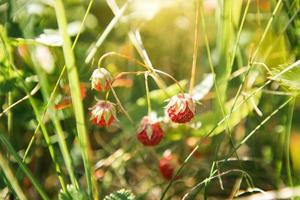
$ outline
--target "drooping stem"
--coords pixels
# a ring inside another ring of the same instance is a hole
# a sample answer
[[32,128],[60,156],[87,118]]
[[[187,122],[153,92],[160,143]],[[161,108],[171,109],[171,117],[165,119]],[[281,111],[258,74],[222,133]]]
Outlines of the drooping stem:
[[154,67],[147,65],[136,59],[130,57],[126,55],[115,52],[109,52],[103,55],[102,55],[98,62],[98,67],[99,69],[102,65],[104,59],[110,56],[117,56],[125,59],[131,62],[133,62],[147,69],[150,74],[149,74],[153,79],[155,81],[159,88],[163,90],[166,95],[166,96],[170,96],[169,95],[165,88],[165,84],[163,81],[156,72],[154,68]]
[[104,60],[105,59],[108,57],[112,56],[116,56],[127,60],[141,66],[145,68],[149,71],[153,71],[153,69],[149,66],[136,59],[130,57],[126,55],[115,52],[108,52],[101,56],[98,62],[98,66],[99,68],[101,67]]
[[111,90],[117,102],[117,103],[121,110],[132,124],[133,124],[133,120],[132,119],[128,113],[123,106],[116,93],[110,82],[108,82]]
[[156,71],[158,73],[166,76],[173,80],[177,85],[181,92],[184,93],[184,91],[177,79],[176,79],[171,75],[167,73],[160,70],[155,69],[155,73]]
[[114,81],[115,81],[120,78],[127,75],[140,75],[148,72],[146,71],[136,71],[130,72],[131,71],[127,72],[122,72],[116,75],[113,79],[111,83],[113,86]]

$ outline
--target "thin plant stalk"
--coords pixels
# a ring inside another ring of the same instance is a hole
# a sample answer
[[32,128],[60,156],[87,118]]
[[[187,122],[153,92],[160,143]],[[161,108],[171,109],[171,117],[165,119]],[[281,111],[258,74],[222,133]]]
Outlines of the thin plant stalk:
[[[276,114],[287,105],[290,103],[291,99],[292,101],[294,97],[291,97],[287,100],[271,113],[266,117],[245,137],[242,140],[239,144],[234,147],[234,150],[233,150],[227,154],[227,155],[224,160],[223,158],[223,163],[227,163],[224,161],[227,161],[236,151],[238,149],[250,139],[254,134],[257,130],[258,130],[267,122]],[[200,182],[202,183],[195,185],[192,190],[194,190],[202,184],[208,182],[204,180],[204,181]],[[213,174],[211,173],[208,179],[205,180],[210,180],[211,179]],[[192,150],[193,152],[197,147],[197,146]],[[212,166],[211,171],[213,168]],[[188,195],[190,193],[189,191]],[[209,133],[208,134],[209,136]]]
[[[262,120],[260,124],[255,127],[244,139],[240,142],[239,143],[235,148],[236,151],[241,146],[247,142],[254,134],[257,130],[258,130],[267,122],[276,114],[293,100],[294,97],[290,97],[276,109],[270,114]],[[234,152],[235,151],[231,151],[228,155],[225,160],[226,160],[232,156]]]
[[[53,88],[49,98],[49,100],[43,110],[42,118],[43,120],[45,116],[47,112],[47,111],[51,104],[54,98],[54,95],[64,74],[64,73],[66,70],[66,66],[64,65],[56,82],[54,88]],[[80,30],[76,36],[72,46],[72,50],[74,49],[76,45],[80,35],[81,31],[82,30],[84,26],[84,22],[85,22],[88,15],[92,7],[94,0],[91,0],[86,11],[79,29]],[[31,148],[34,141],[36,135],[40,127],[40,123],[39,122],[30,141],[25,151],[23,158],[23,160],[25,160]]]
[[33,185],[34,187],[40,195],[43,200],[48,200],[49,198],[40,184],[35,178],[34,176],[21,159],[18,154],[14,149],[14,148],[4,135],[3,133],[0,133],[0,140],[5,148],[7,148],[8,152],[12,155],[24,173],[29,179]]
[[27,199],[17,180],[12,170],[9,165],[8,161],[5,158],[1,152],[0,153],[0,167],[3,171],[6,177],[11,185],[17,196],[20,200],[27,200]]
[[[206,32],[206,26],[203,12],[204,13],[203,3],[201,0],[199,7],[200,5],[201,10],[201,14],[200,15],[202,24],[202,28],[204,33],[204,37],[207,54],[208,56],[209,64],[212,74],[213,72],[214,87],[217,95],[218,103],[219,106],[222,114],[224,119],[226,115],[226,113],[223,101],[221,97],[222,93],[221,95],[219,84],[218,85],[217,80],[214,67],[212,61],[211,55],[210,53],[210,49]],[[228,133],[231,144],[234,148],[234,143],[232,137],[232,136],[230,133],[228,122],[228,119],[230,118],[226,118],[226,130]],[[238,157],[238,155],[236,152],[236,156]]]
[[[108,82],[110,87],[115,99],[116,99],[117,103],[119,106],[121,110],[132,124],[134,123],[132,119],[126,110],[123,106],[116,93],[110,82]],[[107,98],[109,93],[107,93],[107,95],[106,100]]]
[[[49,109],[49,114],[55,129],[55,133],[58,137],[59,148],[60,148],[66,168],[72,184],[78,189],[79,187],[78,183],[75,176],[71,158],[65,139],[65,134],[60,123],[60,121],[58,117],[55,112],[55,110],[53,104],[52,104],[48,107]],[[49,82],[46,74],[41,69],[38,65],[36,60],[34,56],[32,55],[31,55],[33,63],[33,65],[38,76],[40,85],[41,85],[41,90],[43,97],[46,102],[51,102],[49,99],[50,94],[49,89]],[[29,49],[33,49],[32,47]]]
[[[144,63],[152,69],[151,71],[154,71],[154,69],[146,50],[143,44],[139,30],[131,31],[133,30],[129,31],[128,36],[130,39],[132,43],[138,52],[141,58],[143,59]],[[165,89],[166,87],[166,85],[164,81],[155,73],[154,73],[150,76],[154,79],[158,86],[160,88],[164,91],[167,96],[169,96]],[[115,0],[107,0],[107,2],[109,6],[114,14],[114,15],[118,15],[117,14],[120,10],[117,4],[116,4]]]
[[262,45],[263,41],[264,41],[271,26],[275,16],[276,16],[276,14],[280,7],[282,3],[282,0],[279,0],[276,5],[269,20],[268,21],[268,22],[264,31],[258,44],[256,49],[253,54],[253,56],[251,62],[252,63],[255,59]]
[[288,180],[288,184],[289,186],[293,186],[293,180],[291,171],[290,152],[290,140],[292,123],[293,119],[293,115],[296,98],[297,97],[293,97],[293,99],[289,102],[287,112],[287,118],[285,132],[286,132],[285,135],[286,136],[285,141],[286,141],[285,146],[286,149],[285,150],[286,168],[287,172],[286,170]]
[[0,114],[0,118],[6,113],[7,113],[13,108],[24,101],[30,98],[29,97],[29,96],[33,96],[39,89],[40,87],[38,83],[35,88],[34,86],[34,89],[29,93],[31,94],[27,95],[13,103],[8,107],[3,110]]
[[121,58],[125,59],[131,62],[133,62],[145,68],[149,71],[149,74],[154,80],[160,89],[162,89],[167,96],[169,96],[165,88],[166,88],[164,83],[163,81],[157,73],[155,68],[151,65],[145,64],[138,60],[130,57],[126,55],[115,52],[108,52],[101,56],[99,60],[98,61],[98,68],[100,68],[103,64],[104,59],[111,56],[117,56]]
[[193,88],[195,84],[196,70],[197,61],[197,57],[199,42],[199,19],[200,15],[199,10],[200,4],[200,0],[196,0],[196,5],[195,22],[194,40],[193,54],[192,67],[191,72],[190,85],[189,90],[189,94],[192,95]]
[[216,113],[221,116],[222,112],[221,107],[217,106],[219,104],[223,105],[226,100],[226,93],[228,82],[227,82],[229,75],[230,77],[231,68],[229,59],[230,55],[230,50],[233,39],[233,31],[232,12],[233,2],[238,0],[228,0],[224,1],[218,1],[220,10],[219,11],[218,31],[217,41],[218,61],[218,67],[215,68],[216,74],[216,82],[219,91],[219,95],[218,99],[215,103],[216,107]]
[[[244,100],[239,103],[237,103],[235,107],[232,110],[232,112],[234,112],[242,105],[252,97],[254,96],[264,88],[272,82],[272,79],[270,79],[261,86],[254,91],[246,97],[245,98]],[[279,73],[274,76],[273,79],[275,80],[279,78],[282,75],[296,67],[300,65],[300,60],[298,60],[284,69]],[[229,114],[227,114],[224,118],[219,121],[206,135],[206,137],[210,136],[218,126],[220,126],[228,117],[229,119]]]
[[192,156],[196,151],[199,147],[199,145],[196,145],[189,155],[188,155],[184,161],[181,165],[179,169],[177,170],[175,174],[169,182],[167,186],[163,192],[161,197],[160,200],[163,200],[167,192],[171,186],[172,184],[181,172]]
[[[66,190],[66,186],[63,178],[62,175],[60,166],[57,160],[56,154],[54,148],[51,143],[49,135],[45,125],[42,120],[41,116],[37,107],[36,101],[30,95],[30,93],[23,79],[21,78],[19,73],[16,74],[18,75],[17,77],[20,81],[25,92],[28,97],[29,95],[29,101],[31,105],[34,112],[34,114],[37,120],[41,127],[42,132],[53,162],[54,162],[56,172],[58,176],[58,178],[63,190],[65,191]],[[8,58],[12,56],[9,53],[7,50],[8,42],[7,44],[6,39],[0,32],[0,38],[4,45],[4,47],[5,53]],[[13,69],[17,72],[19,72],[14,64],[15,63],[9,63]]]
[[85,64],[87,64],[91,62],[93,58],[97,51],[97,50],[102,44],[105,40],[108,35],[119,21],[121,18],[124,12],[128,6],[129,1],[127,1],[118,12],[115,16],[110,22],[103,32],[100,36],[96,43],[91,49],[88,54],[88,55],[85,60]]
[[148,111],[148,117],[150,114],[152,109],[151,108],[151,102],[149,92],[148,79],[148,75],[146,72],[144,75],[145,82],[146,94],[147,101]]
[[115,52],[108,52],[101,56],[99,60],[97,66],[98,64],[98,68],[100,68],[103,64],[104,59],[105,59],[111,56],[116,56],[122,58],[139,65],[145,68],[149,71],[152,72],[153,69],[149,66],[136,59],[130,57],[126,55]]
[[65,13],[64,6],[61,0],[55,0],[55,11],[59,29],[60,33],[63,38],[63,50],[66,66],[71,94],[72,103],[76,121],[76,125],[78,134],[78,138],[80,143],[84,166],[88,190],[88,193],[92,198],[97,199],[98,197],[98,191],[92,171],[91,163],[90,146],[88,136],[86,131],[84,114],[82,100],[81,102],[80,89],[79,78],[78,73],[76,67],[75,60],[70,38],[67,32],[67,22]]

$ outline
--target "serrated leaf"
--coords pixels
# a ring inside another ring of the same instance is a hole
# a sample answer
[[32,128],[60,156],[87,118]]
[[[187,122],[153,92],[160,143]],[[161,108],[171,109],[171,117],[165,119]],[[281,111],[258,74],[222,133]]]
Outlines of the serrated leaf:
[[280,75],[279,74],[287,67],[282,66],[278,67],[272,69],[272,75],[270,78],[278,82],[284,87],[291,90],[300,90],[300,65],[297,65],[288,71]]
[[61,200],[85,200],[89,199],[87,194],[82,190],[78,190],[74,187],[76,186],[71,185],[67,185],[67,191],[65,192],[61,190],[58,196],[58,199]]
[[129,190],[121,189],[121,190],[114,192],[108,195],[103,199],[105,200],[134,200],[135,198],[134,194],[130,191]]
[[[244,96],[238,98],[237,103],[236,101],[235,107],[237,110],[231,114],[230,118],[228,120],[228,125],[230,129],[240,123],[240,121],[247,117],[254,109],[254,108],[258,103],[260,99],[261,95],[261,92],[258,92],[257,94],[251,97],[247,100],[245,101],[246,96],[245,98]],[[193,131],[192,134],[198,136],[205,136],[218,124],[220,120],[217,116],[214,111],[209,111],[207,112],[201,115],[201,113],[197,115],[194,121],[199,121],[203,124],[202,125],[199,129]],[[218,134],[225,130],[227,126],[227,124],[225,120],[224,122],[219,125],[210,135],[211,136]],[[226,112],[227,113],[229,113],[232,106],[234,102],[234,99],[231,99],[231,100],[227,102],[225,106]],[[251,94],[256,90],[254,89],[248,91],[247,94]],[[243,102],[238,108],[236,107],[242,102]]]

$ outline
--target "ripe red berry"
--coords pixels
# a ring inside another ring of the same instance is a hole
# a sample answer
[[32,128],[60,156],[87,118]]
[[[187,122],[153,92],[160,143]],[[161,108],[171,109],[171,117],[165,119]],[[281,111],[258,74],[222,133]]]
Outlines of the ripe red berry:
[[91,85],[92,89],[94,89],[98,91],[107,90],[109,90],[112,79],[110,73],[106,69],[102,68],[98,69],[98,68],[94,70],[92,75],[90,79],[91,81]]
[[176,164],[174,160],[173,156],[170,151],[166,151],[161,159],[160,158],[159,164],[159,168],[162,175],[166,180],[171,180],[173,176],[176,166]]
[[166,107],[166,111],[169,117],[173,122],[180,123],[185,123],[190,122],[193,117],[194,117],[196,109],[195,101],[193,99],[189,94],[179,94],[175,96],[173,96],[170,100],[170,101]]
[[91,113],[91,118],[90,118],[93,124],[97,125],[100,127],[107,126],[111,125],[113,121],[117,119],[116,116],[116,112],[115,105],[112,103],[107,101],[101,100],[99,100],[91,109],[90,107]]
[[141,120],[137,135],[138,140],[144,145],[147,146],[154,146],[160,143],[160,142],[164,136],[164,133],[157,119],[153,116],[146,116]]

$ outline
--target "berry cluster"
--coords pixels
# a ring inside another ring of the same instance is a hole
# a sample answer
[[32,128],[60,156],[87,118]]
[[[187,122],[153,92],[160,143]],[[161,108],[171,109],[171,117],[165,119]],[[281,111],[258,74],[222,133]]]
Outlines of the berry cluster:
[[[165,109],[166,116],[173,122],[181,124],[187,123],[191,121],[195,115],[196,109],[196,105],[191,95],[184,93],[179,93],[171,98]],[[140,122],[137,132],[137,139],[145,146],[155,146],[159,144],[163,138],[165,134],[161,126],[161,123],[154,113],[150,113],[146,116],[144,116]],[[116,111],[115,104],[106,100],[99,100],[94,106],[90,108],[90,113],[91,119],[92,124],[102,127],[109,126],[117,119],[116,115]],[[112,85],[113,80],[110,74],[105,68],[99,68],[94,70],[91,77],[91,88],[98,91],[104,91],[113,90]],[[174,171],[176,166],[176,163],[171,153],[168,153],[161,158],[159,164],[160,172],[164,178],[170,180],[173,176]]]
[[[94,106],[90,108],[90,114],[92,123],[100,127],[108,126],[112,124],[117,118],[116,117],[116,113],[115,104],[106,100],[98,100],[98,101]],[[109,90],[111,86],[112,80],[110,73],[105,69],[103,68],[99,68],[101,69],[95,69],[91,77],[91,85],[92,89],[94,89],[98,91],[105,91]]]

